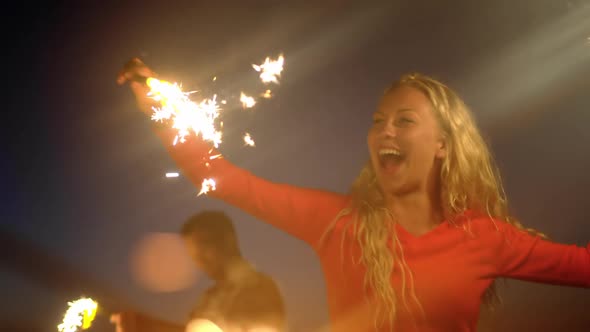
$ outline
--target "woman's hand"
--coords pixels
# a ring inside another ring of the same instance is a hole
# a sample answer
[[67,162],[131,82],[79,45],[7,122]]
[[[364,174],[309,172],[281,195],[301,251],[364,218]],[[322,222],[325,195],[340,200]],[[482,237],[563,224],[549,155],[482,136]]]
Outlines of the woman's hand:
[[136,98],[137,104],[141,111],[147,114],[152,114],[152,107],[157,105],[154,100],[148,97],[148,94],[150,90],[146,83],[146,79],[150,77],[157,78],[157,74],[154,72],[138,58],[133,58],[124,65],[117,77],[117,83],[121,85],[128,83]]

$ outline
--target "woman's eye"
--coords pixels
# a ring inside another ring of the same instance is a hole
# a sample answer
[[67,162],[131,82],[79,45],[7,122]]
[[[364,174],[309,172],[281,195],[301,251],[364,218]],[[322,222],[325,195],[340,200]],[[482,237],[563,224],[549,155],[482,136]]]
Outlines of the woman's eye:
[[407,125],[415,122],[412,119],[404,117],[405,118],[401,118],[397,120],[398,125]]

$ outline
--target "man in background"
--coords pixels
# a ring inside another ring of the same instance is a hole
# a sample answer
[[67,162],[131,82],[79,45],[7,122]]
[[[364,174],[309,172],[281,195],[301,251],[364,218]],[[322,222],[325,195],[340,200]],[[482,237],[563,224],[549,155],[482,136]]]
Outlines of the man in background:
[[[273,279],[258,271],[242,257],[233,223],[226,214],[220,211],[204,211],[189,218],[180,230],[189,253],[198,267],[215,282],[200,298],[190,314],[187,329],[191,332],[212,331],[211,327],[204,328],[214,323],[223,332],[285,331],[286,327],[285,310],[281,294]],[[114,314],[112,321],[117,327],[117,332],[175,332],[186,331],[184,327],[157,320],[138,313],[126,313]]]

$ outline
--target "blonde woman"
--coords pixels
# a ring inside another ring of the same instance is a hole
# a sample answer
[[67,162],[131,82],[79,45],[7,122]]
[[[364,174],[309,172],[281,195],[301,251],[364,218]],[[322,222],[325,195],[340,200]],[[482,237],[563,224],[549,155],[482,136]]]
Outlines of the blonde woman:
[[[213,177],[217,182],[217,190],[209,194],[237,207],[308,243],[318,255],[325,275],[332,331],[476,331],[480,303],[494,294],[494,280],[500,277],[590,288],[590,245],[586,248],[549,242],[534,231],[526,229],[507,213],[507,203],[495,165],[467,107],[449,87],[427,76],[415,74],[404,76],[385,91],[374,116],[367,138],[370,160],[353,184],[351,192],[346,195],[273,183],[257,177],[223,159],[211,160],[208,168],[204,163],[211,146],[194,136],[183,144],[171,145],[174,135],[173,129],[155,129],[185,176],[199,187],[204,178]],[[146,96],[148,88],[132,77],[156,75],[136,58],[134,65],[121,72],[118,83],[130,82],[140,109],[149,114],[151,102]]]

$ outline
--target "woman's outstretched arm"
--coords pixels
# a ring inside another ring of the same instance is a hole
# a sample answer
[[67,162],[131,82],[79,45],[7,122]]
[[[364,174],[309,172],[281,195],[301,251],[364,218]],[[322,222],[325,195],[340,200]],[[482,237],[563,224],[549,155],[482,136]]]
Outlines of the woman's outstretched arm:
[[[183,173],[197,188],[201,187],[204,179],[213,179],[216,183],[216,190],[211,191],[208,195],[221,199],[260,219],[265,221],[314,246],[316,245],[327,226],[347,204],[347,196],[319,190],[301,188],[284,184],[274,183],[255,176],[249,172],[234,165],[224,158],[210,158],[218,154],[209,143],[196,136],[191,136],[183,143],[172,144],[177,131],[163,125],[154,123],[154,130],[161,139],[169,153]],[[158,105],[148,96],[149,88],[143,81],[132,79],[139,77],[157,77],[154,73],[138,59],[134,59],[121,72],[117,80],[119,84],[129,82],[140,109],[149,116],[152,112],[152,107]]]
[[498,276],[551,284],[590,288],[590,243],[585,247],[555,243],[527,233],[518,229],[510,224],[498,222],[502,239],[498,246],[496,258],[497,262]]

